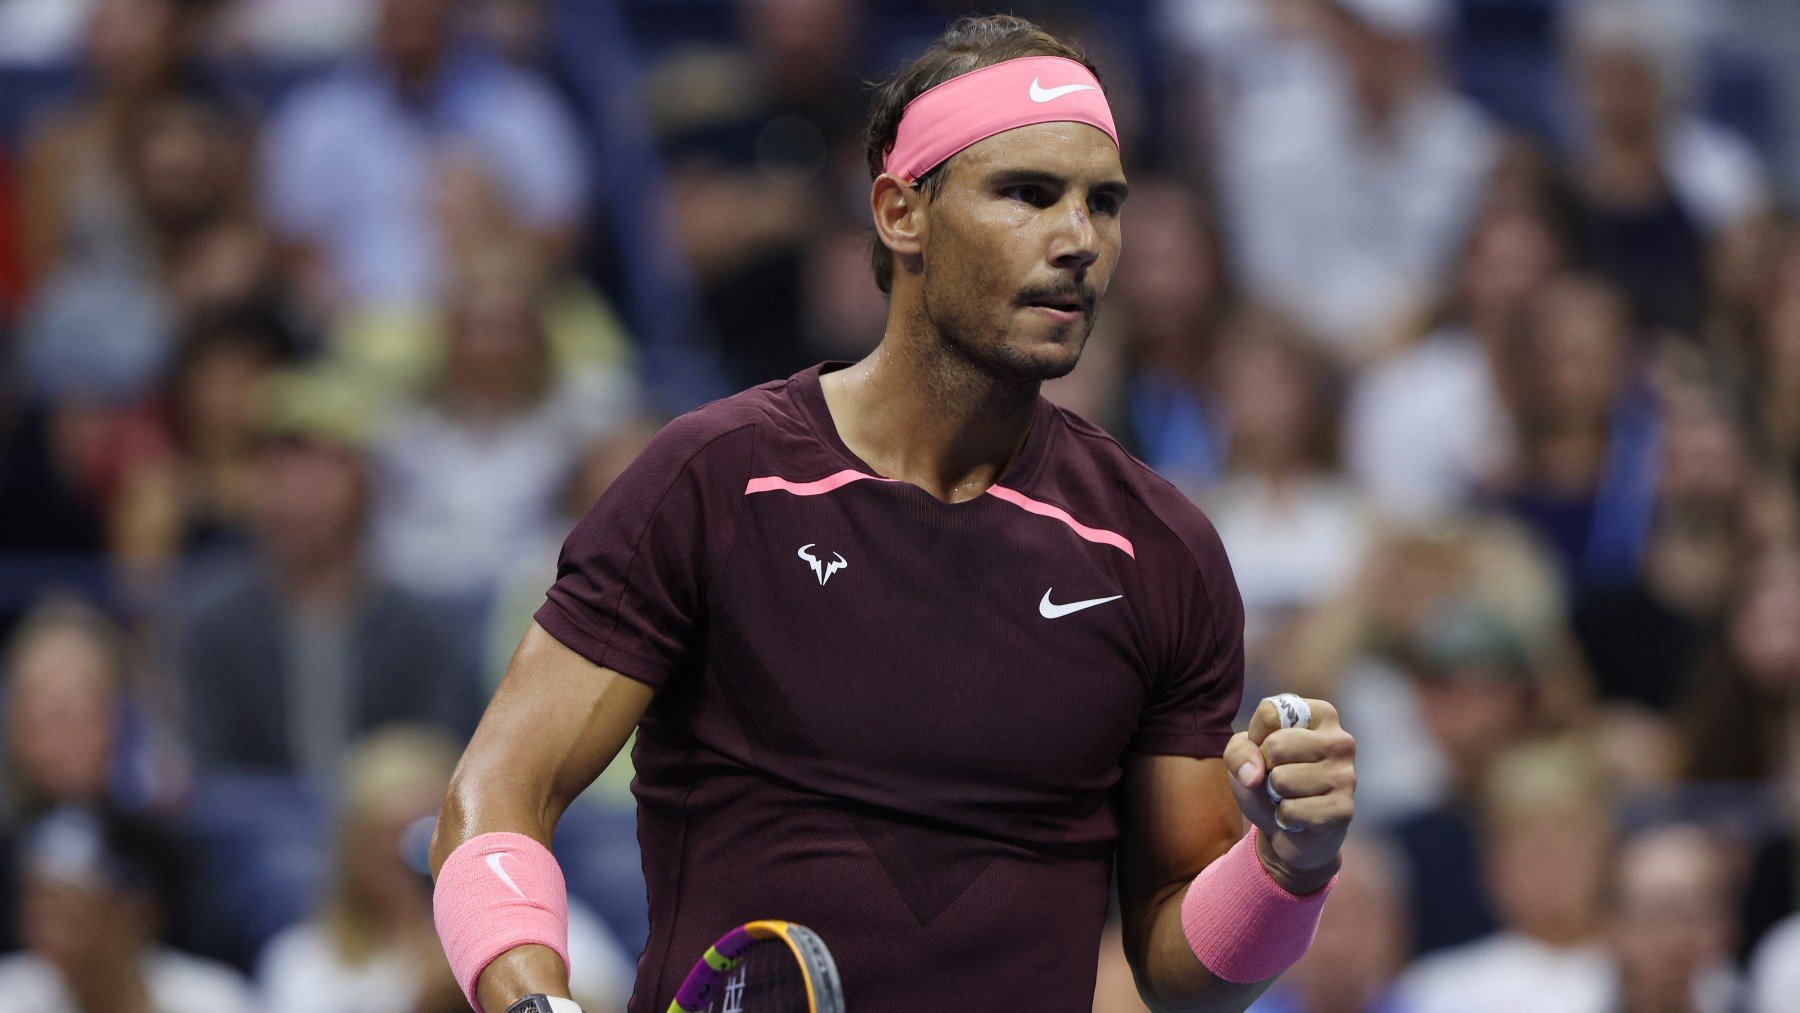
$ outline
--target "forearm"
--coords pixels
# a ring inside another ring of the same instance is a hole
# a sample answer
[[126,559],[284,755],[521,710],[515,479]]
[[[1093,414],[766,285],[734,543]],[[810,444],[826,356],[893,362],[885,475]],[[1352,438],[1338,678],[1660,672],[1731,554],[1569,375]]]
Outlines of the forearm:
[[568,974],[559,956],[547,947],[527,944],[508,951],[490,963],[480,976],[479,995],[485,1013],[503,1013],[511,1003],[532,994],[572,998],[568,983]]
[[1317,868],[1295,869],[1285,863],[1263,835],[1253,830],[1251,839],[1241,840],[1190,883],[1160,891],[1141,932],[1138,961],[1140,991],[1155,1008],[1177,1011],[1233,1011],[1245,1009],[1288,966],[1304,952],[1312,937],[1326,890],[1338,869],[1337,859]]
[[434,914],[456,981],[489,1013],[499,1013],[518,998],[535,993],[568,998],[566,884],[548,848],[555,825],[568,805],[614,757],[651,701],[653,689],[581,658],[533,623],[526,634],[452,778],[433,837]]
[[1245,984],[1229,982],[1214,975],[1197,959],[1184,931],[1182,920],[1182,903],[1187,891],[1183,888],[1170,894],[1158,904],[1150,917],[1132,964],[1141,996],[1147,1005],[1157,1013],[1238,1013],[1248,1007],[1274,980]]
[[[440,871],[451,853],[463,844],[486,833],[518,833],[548,846],[561,806],[552,806],[547,798],[533,797],[531,791],[506,790],[459,773],[459,778],[446,797],[432,842],[432,867]],[[547,946],[528,944],[509,949],[491,961],[481,973],[477,989],[484,1013],[500,1013],[521,997],[536,993],[569,998],[568,972],[560,956]]]

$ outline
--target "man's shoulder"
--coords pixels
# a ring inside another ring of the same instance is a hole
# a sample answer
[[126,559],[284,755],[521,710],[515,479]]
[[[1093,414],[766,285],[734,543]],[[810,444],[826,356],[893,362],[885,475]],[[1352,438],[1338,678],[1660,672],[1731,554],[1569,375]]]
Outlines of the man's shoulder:
[[1062,495],[1079,502],[1098,518],[1128,528],[1128,536],[1134,540],[1172,538],[1180,542],[1197,563],[1204,565],[1223,560],[1223,550],[1211,520],[1187,494],[1128,451],[1115,437],[1071,411],[1058,407],[1054,414],[1059,431],[1051,459],[1040,482]]
[[796,377],[768,382],[701,406],[674,418],[653,439],[646,452],[677,456],[691,464],[695,459],[720,456],[728,437],[751,437],[759,440],[806,439],[810,436],[810,426],[792,392]]

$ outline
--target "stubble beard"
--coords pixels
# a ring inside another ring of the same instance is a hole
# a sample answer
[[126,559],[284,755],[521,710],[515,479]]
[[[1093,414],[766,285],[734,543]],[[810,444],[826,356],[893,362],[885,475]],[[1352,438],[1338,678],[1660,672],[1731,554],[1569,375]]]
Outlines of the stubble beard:
[[938,286],[933,285],[929,268],[926,273],[923,305],[928,343],[943,351],[941,356],[972,370],[992,385],[1029,387],[1034,394],[1038,385],[1067,375],[1075,368],[1094,324],[1094,315],[1085,316],[1074,344],[1073,354],[1050,357],[1030,354],[1010,339],[1005,321],[988,319],[962,311],[955,301],[940,300]]

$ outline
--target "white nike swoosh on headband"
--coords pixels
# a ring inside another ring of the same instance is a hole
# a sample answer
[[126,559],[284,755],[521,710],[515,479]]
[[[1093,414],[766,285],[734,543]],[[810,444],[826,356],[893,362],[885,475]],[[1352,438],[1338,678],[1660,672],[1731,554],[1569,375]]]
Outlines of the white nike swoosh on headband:
[[1094,86],[1082,84],[1071,84],[1046,89],[1041,87],[1039,78],[1034,77],[1029,90],[1029,96],[1032,101],[1038,103],[1048,102],[1065,95],[1082,90],[1094,90]]

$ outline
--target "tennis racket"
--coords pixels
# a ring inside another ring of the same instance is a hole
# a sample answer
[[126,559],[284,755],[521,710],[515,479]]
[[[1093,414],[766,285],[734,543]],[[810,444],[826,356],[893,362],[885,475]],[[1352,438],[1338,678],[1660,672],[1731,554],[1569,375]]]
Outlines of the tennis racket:
[[686,978],[666,1013],[845,1013],[840,979],[830,952],[817,934],[802,926],[778,920],[760,920],[732,929],[707,950]]

